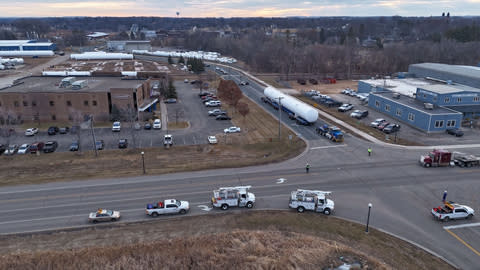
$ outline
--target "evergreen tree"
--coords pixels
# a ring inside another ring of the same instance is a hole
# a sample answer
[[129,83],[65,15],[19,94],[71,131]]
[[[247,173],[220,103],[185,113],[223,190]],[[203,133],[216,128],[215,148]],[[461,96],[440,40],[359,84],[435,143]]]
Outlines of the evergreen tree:
[[182,63],[185,64],[185,60],[184,60],[183,56],[180,56],[179,61],[178,59],[178,64]]
[[173,64],[174,63],[172,58],[169,54],[168,58],[168,62],[169,64]]

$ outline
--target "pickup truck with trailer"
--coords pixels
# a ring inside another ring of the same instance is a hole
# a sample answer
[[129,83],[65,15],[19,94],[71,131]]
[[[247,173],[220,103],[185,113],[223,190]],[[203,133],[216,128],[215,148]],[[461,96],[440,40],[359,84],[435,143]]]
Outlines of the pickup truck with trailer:
[[331,193],[330,191],[308,190],[300,189],[295,190],[297,191],[292,191],[289,202],[289,208],[296,209],[299,213],[303,213],[306,210],[317,212],[321,212],[326,215],[330,215],[334,209],[334,201],[327,198]]
[[230,207],[245,207],[249,209],[252,208],[255,202],[255,195],[248,191],[252,186],[237,186],[235,187],[222,187],[213,191],[213,196],[211,200],[213,207],[221,208],[222,210],[226,210]]
[[451,202],[445,202],[443,206],[436,207],[432,209],[431,213],[434,218],[440,221],[447,221],[455,219],[469,219],[473,217],[474,215],[474,211],[471,207],[464,205],[457,204],[453,202],[449,201]]
[[317,134],[324,136],[328,139],[333,141],[334,142],[343,142],[344,138],[343,132],[337,127],[333,126],[328,126],[327,124],[323,124],[325,125],[319,126],[316,129]]
[[189,210],[189,202],[187,201],[181,201],[174,199],[168,199],[163,201],[159,201],[158,203],[148,204],[147,203],[146,210],[146,214],[150,216],[155,217],[159,215],[170,214],[186,214]]

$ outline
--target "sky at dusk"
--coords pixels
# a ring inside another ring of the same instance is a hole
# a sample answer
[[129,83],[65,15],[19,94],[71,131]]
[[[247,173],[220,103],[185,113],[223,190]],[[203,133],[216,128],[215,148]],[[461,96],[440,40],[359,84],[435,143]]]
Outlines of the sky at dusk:
[[0,17],[52,17],[75,16],[145,16],[176,17],[179,11],[179,17],[274,17],[297,16],[391,16],[395,15],[404,16],[438,16],[449,11],[452,16],[480,15],[480,0],[443,0],[435,1],[413,0],[309,0],[305,1],[285,0],[183,0],[176,1],[168,0],[96,0],[18,0],[12,1],[0,0]]

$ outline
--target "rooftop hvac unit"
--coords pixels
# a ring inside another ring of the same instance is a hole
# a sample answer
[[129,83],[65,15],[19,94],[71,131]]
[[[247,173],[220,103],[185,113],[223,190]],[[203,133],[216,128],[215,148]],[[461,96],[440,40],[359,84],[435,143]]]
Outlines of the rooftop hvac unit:
[[434,105],[430,103],[424,103],[424,105],[425,109],[432,110],[434,107]]
[[392,94],[392,97],[396,99],[400,99],[400,94],[395,92]]
[[88,83],[87,82],[86,80],[78,80],[80,81],[76,81],[72,83],[72,89],[74,90],[78,90],[86,87]]

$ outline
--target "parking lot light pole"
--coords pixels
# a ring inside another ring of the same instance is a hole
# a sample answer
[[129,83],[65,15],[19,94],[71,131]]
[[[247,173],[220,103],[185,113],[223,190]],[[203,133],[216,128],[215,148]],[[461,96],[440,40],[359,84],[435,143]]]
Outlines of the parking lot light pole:
[[144,157],[144,152],[143,151],[141,152],[142,160],[143,174],[146,174],[145,166]]
[[370,214],[372,206],[372,203],[369,203],[368,206],[368,213],[366,227],[366,233],[370,232],[369,231],[369,222]]
[[93,125],[93,115],[90,115],[90,122],[91,126],[90,124],[92,134],[93,142],[95,153],[96,158],[98,155],[98,151],[96,145],[96,141]]

